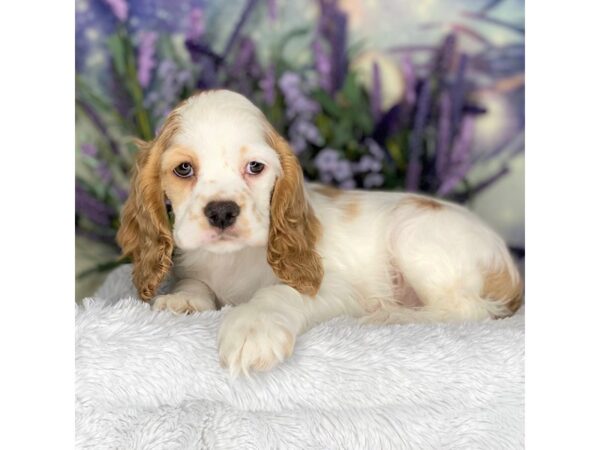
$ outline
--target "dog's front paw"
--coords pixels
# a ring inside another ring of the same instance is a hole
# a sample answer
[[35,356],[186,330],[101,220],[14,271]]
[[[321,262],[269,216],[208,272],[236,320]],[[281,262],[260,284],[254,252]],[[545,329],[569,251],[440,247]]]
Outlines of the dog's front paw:
[[215,309],[214,302],[210,299],[205,298],[195,295],[183,292],[157,296],[152,305],[152,310],[167,310],[177,314],[190,314],[194,312],[198,312]]
[[250,370],[261,371],[267,371],[291,355],[294,347],[296,333],[292,331],[290,326],[285,324],[285,319],[276,313],[258,310],[251,305],[247,304],[235,307],[225,316],[219,332],[219,354],[221,365],[229,370],[232,376],[236,377],[242,371],[247,376]]

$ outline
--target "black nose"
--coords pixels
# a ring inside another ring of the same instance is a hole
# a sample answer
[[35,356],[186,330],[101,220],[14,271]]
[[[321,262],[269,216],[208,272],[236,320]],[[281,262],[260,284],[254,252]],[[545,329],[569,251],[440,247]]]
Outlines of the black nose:
[[204,209],[204,213],[211,225],[221,229],[224,229],[232,225],[235,221],[240,212],[239,206],[234,201],[213,201],[208,203]]

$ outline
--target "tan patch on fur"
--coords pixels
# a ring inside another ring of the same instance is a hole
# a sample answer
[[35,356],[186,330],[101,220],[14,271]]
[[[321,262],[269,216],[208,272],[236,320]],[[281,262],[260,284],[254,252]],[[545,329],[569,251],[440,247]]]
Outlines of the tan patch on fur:
[[195,153],[191,150],[181,147],[170,147],[164,151],[164,152],[161,156],[161,169],[164,174],[171,174],[180,180],[186,180],[177,177],[172,173],[176,166],[184,162],[188,162],[192,164],[195,176],[197,176],[199,172],[199,162]]
[[355,218],[359,215],[360,211],[360,204],[358,200],[351,198],[349,198],[347,202],[343,204],[342,208],[344,217],[347,220],[351,220]]
[[[200,168],[196,155],[190,150],[178,147],[167,148],[161,158],[161,185],[167,196],[175,207],[187,196],[197,181]],[[192,164],[194,172],[194,176],[187,178],[180,178],[172,172],[177,166],[184,162],[188,162]]]
[[443,204],[431,198],[418,196],[413,196],[408,199],[409,202],[418,207],[422,209],[435,210],[439,210],[444,208]]
[[320,288],[323,276],[323,269],[320,256],[315,249],[322,232],[321,225],[306,197],[302,169],[295,155],[285,140],[265,120],[265,137],[267,142],[278,154],[283,174],[276,180],[271,199],[269,236],[267,250],[267,259],[274,272],[281,281],[306,295],[315,296]]
[[335,188],[331,186],[323,185],[318,185],[314,187],[313,186],[313,190],[318,193],[322,195],[326,196],[332,199],[334,199],[342,195],[343,191],[340,189]]
[[122,209],[120,226],[117,235],[117,241],[121,248],[124,256],[132,257],[133,264],[133,280],[140,296],[145,301],[151,300],[158,287],[170,269],[172,262],[173,241],[169,222],[164,202],[165,196],[161,181],[161,158],[178,129],[178,107],[168,117],[158,136],[151,142],[138,141],[139,150],[132,176],[129,196]]
[[504,268],[486,272],[484,276],[484,284],[482,290],[482,297],[502,301],[511,314],[517,311],[522,304],[523,296],[523,286],[521,278],[517,275],[517,279],[513,280],[509,271],[505,266]]

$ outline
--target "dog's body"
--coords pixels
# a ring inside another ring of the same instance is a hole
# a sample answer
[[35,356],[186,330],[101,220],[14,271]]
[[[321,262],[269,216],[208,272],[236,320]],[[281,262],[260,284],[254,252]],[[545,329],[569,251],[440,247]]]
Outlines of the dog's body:
[[[125,252],[134,258],[134,277],[142,298],[149,300],[170,265],[170,254],[175,240],[175,274],[178,281],[172,294],[155,298],[154,307],[180,313],[213,309],[226,304],[238,305],[226,314],[219,336],[220,361],[233,372],[268,369],[291,354],[297,335],[319,322],[344,314],[377,322],[448,321],[475,320],[509,316],[520,306],[522,295],[521,280],[503,241],[471,213],[456,205],[413,194],[337,190],[303,182],[298,162],[284,140],[274,132],[257,109],[243,97],[227,91],[212,91],[191,98],[175,110],[157,139],[142,149],[131,195],[124,210],[119,240]],[[176,220],[171,234],[160,205],[163,193],[171,200]]]

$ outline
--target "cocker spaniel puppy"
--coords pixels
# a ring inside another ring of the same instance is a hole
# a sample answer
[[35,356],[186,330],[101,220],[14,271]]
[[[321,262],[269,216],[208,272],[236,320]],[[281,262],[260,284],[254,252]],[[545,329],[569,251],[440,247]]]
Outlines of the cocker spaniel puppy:
[[[300,164],[285,139],[278,135],[258,108],[244,97],[228,90],[203,91],[180,104],[168,117],[160,133],[152,142],[141,143],[128,200],[124,205],[118,239],[124,253],[133,259],[133,280],[143,301],[153,300],[153,308],[182,313],[215,309],[224,305],[236,305],[226,313],[219,332],[219,354],[221,363],[235,375],[252,370],[268,370],[292,354],[297,336],[314,325],[338,315],[348,315],[379,323],[480,320],[508,316],[518,309],[522,300],[522,282],[503,240],[477,218],[460,206],[415,194],[375,192],[344,191],[304,182]],[[176,281],[174,292],[153,299],[157,288],[172,267],[172,257]],[[164,204],[169,199],[175,217],[172,227]]]

